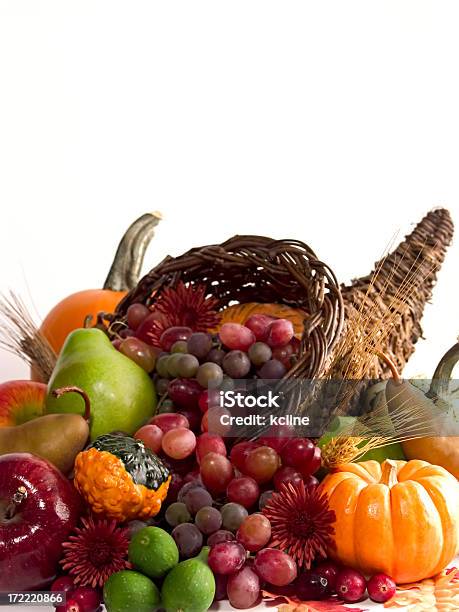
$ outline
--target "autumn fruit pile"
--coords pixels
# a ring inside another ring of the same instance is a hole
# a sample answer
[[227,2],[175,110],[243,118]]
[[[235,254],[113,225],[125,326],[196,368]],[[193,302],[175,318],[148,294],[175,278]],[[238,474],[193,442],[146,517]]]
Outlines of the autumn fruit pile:
[[[110,329],[77,329],[67,338],[48,386],[31,383],[29,398],[26,383],[0,388],[5,448],[0,454],[0,538],[12,543],[6,556],[0,546],[0,591],[19,575],[23,589],[50,588],[52,593],[67,593],[67,603],[57,606],[57,612],[96,612],[104,601],[108,612],[151,611],[158,609],[205,612],[213,602],[228,599],[233,608],[248,609],[266,597],[286,596],[297,602],[330,600],[337,605],[370,599],[383,604],[395,595],[397,583],[423,579],[439,572],[452,561],[459,544],[459,484],[445,469],[422,461],[369,461],[342,465],[327,474],[317,440],[301,436],[290,426],[272,426],[268,431],[243,440],[230,436],[230,426],[221,419],[229,412],[220,402],[220,391],[237,390],[244,380],[280,381],[297,361],[302,348],[286,306],[281,314],[251,311],[247,318],[230,320],[231,306],[221,324],[216,302],[201,286],[167,288],[151,309],[142,304],[131,304],[122,323]],[[39,542],[34,534],[46,525],[54,525],[53,532]],[[65,520],[51,508],[68,507]],[[35,428],[39,441],[19,428]],[[50,481],[58,483],[52,491],[41,484]],[[5,444],[15,438],[14,454]],[[42,557],[48,558],[46,568],[39,566]],[[427,552],[418,560],[418,546]],[[9,565],[11,550],[17,564]]]

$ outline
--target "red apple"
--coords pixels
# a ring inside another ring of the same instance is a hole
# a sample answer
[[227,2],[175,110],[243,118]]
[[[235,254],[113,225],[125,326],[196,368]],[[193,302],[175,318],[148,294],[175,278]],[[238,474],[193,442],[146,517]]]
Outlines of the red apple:
[[44,588],[55,578],[58,562],[62,555],[62,544],[76,526],[81,510],[81,501],[72,483],[63,476],[55,467],[45,460],[28,453],[14,453],[0,456],[0,591],[14,591],[37,590]]
[[47,386],[43,383],[26,380],[14,380],[0,384],[0,427],[5,426],[19,425],[32,419],[43,415],[44,407],[47,391]]

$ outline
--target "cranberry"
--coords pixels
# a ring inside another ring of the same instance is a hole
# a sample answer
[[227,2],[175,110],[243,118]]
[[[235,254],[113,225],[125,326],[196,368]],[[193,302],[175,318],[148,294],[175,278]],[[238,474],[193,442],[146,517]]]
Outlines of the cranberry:
[[394,596],[396,592],[396,585],[393,579],[389,576],[383,573],[379,573],[370,578],[367,584],[368,594],[373,601],[380,603],[386,602]]
[[328,560],[324,560],[317,565],[314,570],[316,574],[325,578],[328,584],[327,589],[328,594],[334,594],[336,585],[336,578],[340,569],[338,565]]
[[348,603],[354,603],[360,601],[364,596],[366,589],[366,580],[362,574],[352,569],[341,569],[336,577],[336,583],[335,587],[338,597]]
[[67,600],[65,604],[56,607],[56,612],[85,612],[85,611],[81,604],[71,598]]
[[73,580],[69,575],[64,575],[59,577],[52,583],[51,588],[51,592],[64,592],[68,594],[76,588]]
[[294,582],[295,588],[295,593],[300,600],[305,601],[316,601],[325,598],[328,593],[327,589],[328,585],[328,581],[325,577],[321,576],[313,571],[306,571],[299,576]]
[[89,587],[78,587],[72,594],[71,598],[78,603],[84,612],[97,612],[101,603],[101,598],[99,593],[96,589]]

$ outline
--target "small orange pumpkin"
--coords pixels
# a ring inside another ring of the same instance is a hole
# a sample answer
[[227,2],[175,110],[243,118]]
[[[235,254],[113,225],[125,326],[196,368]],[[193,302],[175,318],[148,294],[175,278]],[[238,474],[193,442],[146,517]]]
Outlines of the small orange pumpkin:
[[56,353],[59,353],[68,334],[78,328],[83,326],[87,317],[96,318],[98,313],[103,312],[111,313],[115,311],[118,304],[130,289],[136,286],[138,281],[145,251],[153,236],[154,229],[161,218],[159,213],[148,213],[136,220],[128,229],[120,242],[108,276],[102,289],[92,289],[77,292],[63,299],[51,310],[43,321],[40,330]]
[[383,464],[373,461],[341,465],[325,478],[321,485],[321,490],[328,495],[330,508],[336,513],[334,548],[330,548],[329,554],[333,559],[368,574],[382,572],[392,576],[396,583],[415,582],[436,575],[448,565],[457,553],[459,542],[459,482],[443,468],[418,460],[406,462],[387,460]]
[[290,307],[285,304],[249,302],[250,303],[237,304],[229,307],[220,312],[221,316],[220,325],[229,322],[234,322],[244,324],[249,317],[254,314],[263,314],[290,320],[293,324],[296,338],[301,338],[304,330],[304,320],[308,314],[302,309]]

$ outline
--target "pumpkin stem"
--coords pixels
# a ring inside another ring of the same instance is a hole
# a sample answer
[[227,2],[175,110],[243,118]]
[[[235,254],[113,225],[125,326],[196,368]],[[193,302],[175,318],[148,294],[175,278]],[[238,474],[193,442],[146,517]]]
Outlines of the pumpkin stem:
[[435,398],[445,396],[448,392],[453,370],[459,360],[459,342],[458,342],[448,350],[443,356],[438,364],[433,376],[430,388],[427,394],[428,397]]
[[4,515],[5,520],[11,520],[15,515],[18,509],[21,504],[27,497],[27,489],[23,486],[19,486],[5,510]]
[[52,391],[53,397],[59,398],[65,394],[71,392],[77,393],[83,398],[85,405],[85,411],[83,417],[89,424],[90,414],[90,401],[89,397],[85,391],[80,388],[76,386],[67,386],[65,387],[59,388]]
[[384,362],[389,366],[393,378],[397,383],[401,383],[402,381],[396,365],[392,359],[387,355],[384,353],[380,351],[376,351],[376,355]]
[[146,213],[132,223],[124,235],[119,244],[114,259],[102,289],[117,291],[128,291],[134,288],[138,283],[145,253],[148,246],[154,234],[154,229],[162,218],[160,212]]
[[380,484],[384,484],[391,488],[397,484],[398,484],[398,475],[397,464],[394,460],[386,459],[382,465],[382,474]]

